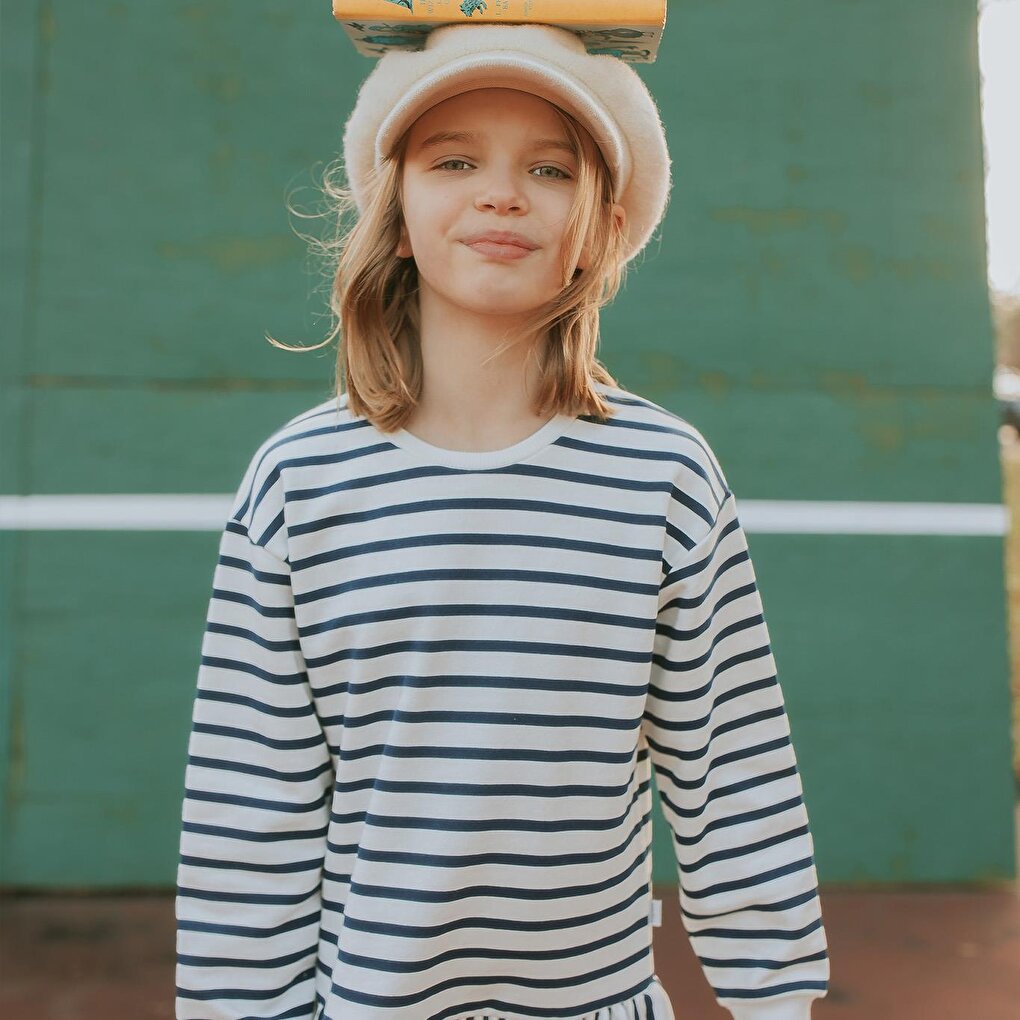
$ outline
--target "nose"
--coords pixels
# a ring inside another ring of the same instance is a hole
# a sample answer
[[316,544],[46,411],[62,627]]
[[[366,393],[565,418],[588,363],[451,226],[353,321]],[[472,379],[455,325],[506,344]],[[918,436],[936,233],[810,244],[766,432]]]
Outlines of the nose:
[[495,209],[501,211],[523,208],[527,201],[520,188],[515,187],[511,181],[495,181],[489,184],[484,184],[479,187],[476,203],[479,207]]
[[478,189],[477,204],[502,210],[520,208],[528,203],[523,186],[519,181],[514,167],[491,165],[477,175]]

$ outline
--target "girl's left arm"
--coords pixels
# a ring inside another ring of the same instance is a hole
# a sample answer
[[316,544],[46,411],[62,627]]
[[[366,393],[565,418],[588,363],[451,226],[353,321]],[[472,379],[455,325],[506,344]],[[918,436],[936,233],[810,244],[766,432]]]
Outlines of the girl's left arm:
[[[704,488],[712,522],[691,549],[671,540],[661,586],[650,681],[642,727],[654,768],[664,816],[671,829],[679,872],[679,895],[683,925],[718,1002],[738,1020],[808,1020],[811,1001],[826,994],[829,976],[827,941],[821,915],[814,849],[790,727],[756,578],[734,497],[713,456],[704,477],[718,479]],[[686,505],[675,512],[684,527],[691,527],[690,498],[685,494]],[[666,531],[680,535],[676,521]]]

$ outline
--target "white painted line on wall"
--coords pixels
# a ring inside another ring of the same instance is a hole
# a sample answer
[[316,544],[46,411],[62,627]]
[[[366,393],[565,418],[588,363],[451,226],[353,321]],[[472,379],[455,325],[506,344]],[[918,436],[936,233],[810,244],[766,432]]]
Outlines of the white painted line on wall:
[[68,494],[54,495],[0,496],[0,528],[7,530],[92,530],[221,531],[230,512],[233,496],[198,494]]
[[737,497],[737,509],[747,532],[786,533],[961,535],[1005,535],[1009,529],[1009,511],[1004,504],[907,502],[806,501],[741,500]]
[[[749,533],[828,534],[883,534],[1005,536],[1009,526],[1009,510],[1004,504],[972,503],[814,501],[758,500],[737,498],[737,506],[743,528]],[[182,494],[53,495],[0,496],[0,530],[221,531],[232,506],[233,495]]]

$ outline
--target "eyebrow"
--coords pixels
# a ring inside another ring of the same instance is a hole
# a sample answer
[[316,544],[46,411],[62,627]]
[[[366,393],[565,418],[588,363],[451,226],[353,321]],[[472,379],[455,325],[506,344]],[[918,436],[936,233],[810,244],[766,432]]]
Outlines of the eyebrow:
[[[479,141],[480,137],[477,133],[464,131],[451,131],[447,130],[435,133],[422,142],[418,149],[423,150],[449,142],[461,142],[470,143]],[[565,151],[575,155],[575,147],[569,142],[561,139],[551,138],[542,138],[531,141],[530,146],[531,150],[550,149],[556,149]]]

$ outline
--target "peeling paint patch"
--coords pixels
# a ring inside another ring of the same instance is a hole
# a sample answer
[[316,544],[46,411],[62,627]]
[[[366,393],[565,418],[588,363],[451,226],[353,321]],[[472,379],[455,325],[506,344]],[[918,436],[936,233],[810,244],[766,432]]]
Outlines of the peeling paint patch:
[[710,396],[717,399],[721,399],[727,396],[730,392],[732,388],[732,384],[726,375],[722,372],[704,372],[699,375],[699,383]]
[[928,213],[921,216],[919,221],[921,229],[928,238],[949,243],[957,243],[960,236],[961,228],[959,224],[940,215]]
[[901,452],[905,446],[907,437],[903,428],[900,424],[889,421],[865,421],[860,424],[858,431],[862,438],[871,445],[887,453],[896,452]]
[[193,77],[199,91],[218,101],[225,102],[235,102],[245,93],[245,82],[243,76],[235,72],[221,72],[212,71]]
[[905,280],[912,280],[918,277],[929,277],[943,281],[952,279],[954,273],[948,262],[942,259],[921,255],[908,258],[891,258],[885,261],[896,277]]
[[890,87],[870,82],[862,82],[858,88],[858,92],[868,105],[874,108],[884,109],[892,106],[895,100],[895,93]]
[[233,377],[222,376],[199,378],[148,378],[130,379],[95,376],[80,376],[50,375],[37,373],[26,376],[26,383],[31,389],[82,390],[106,394],[113,390],[138,390],[189,395],[213,392],[306,392],[314,394],[322,391],[321,383],[317,380],[278,377],[263,379],[237,376]]
[[817,382],[819,389],[837,397],[849,395],[858,398],[866,397],[869,393],[877,393],[878,391],[863,373],[829,370],[825,370],[818,373]]
[[50,43],[56,38],[57,24],[56,16],[51,3],[47,3],[42,8],[40,15],[40,25],[43,39],[46,43]]
[[222,272],[236,272],[290,261],[294,256],[294,238],[290,235],[281,235],[273,237],[257,238],[227,237],[218,239],[214,238],[194,243],[166,242],[156,245],[156,251],[162,257],[169,260],[208,261]]
[[951,263],[945,259],[924,254],[907,257],[880,257],[870,248],[860,245],[839,247],[835,253],[834,262],[849,278],[858,283],[871,279],[885,271],[900,280],[911,281],[921,278],[943,281],[952,280],[956,274]]
[[748,207],[733,206],[716,208],[710,211],[710,218],[718,222],[743,224],[754,234],[771,234],[779,231],[803,229],[809,225],[819,223],[831,232],[838,232],[845,228],[846,214],[837,210],[790,207],[783,209],[756,209]]
[[14,808],[20,803],[25,779],[25,710],[24,693],[19,683],[12,683],[10,701],[9,738],[9,752],[10,756],[8,764],[7,787],[5,794],[5,801],[7,809],[7,824],[13,827],[16,816]]
[[852,246],[845,246],[837,250],[834,261],[844,274],[858,284],[874,277],[876,261],[872,250],[862,245],[854,245]]
[[675,354],[665,351],[653,349],[644,349],[637,352],[642,368],[649,379],[654,379],[656,386],[663,387],[667,393],[671,389],[679,388],[689,377],[690,371],[687,362]]

